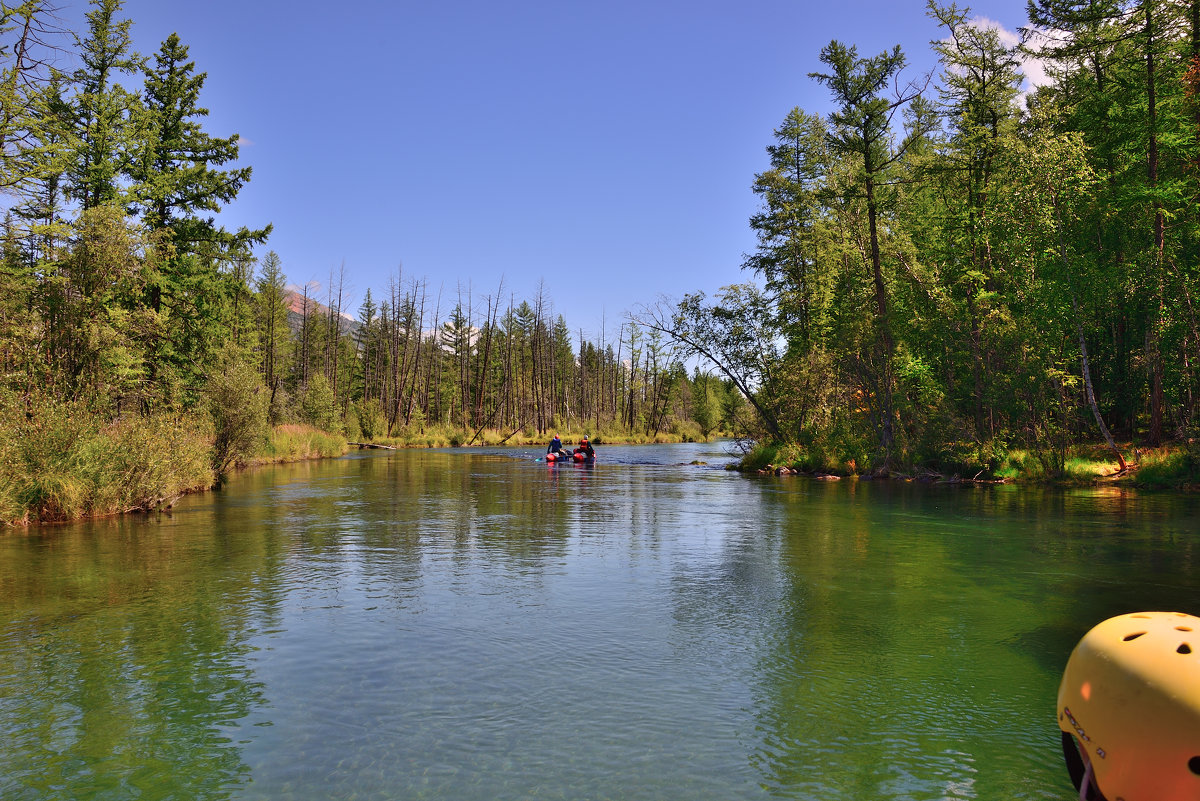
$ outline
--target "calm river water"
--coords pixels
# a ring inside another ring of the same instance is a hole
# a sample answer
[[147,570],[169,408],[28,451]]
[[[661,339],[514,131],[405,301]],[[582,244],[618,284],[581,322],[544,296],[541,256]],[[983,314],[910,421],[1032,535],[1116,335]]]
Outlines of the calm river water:
[[688,800],[1071,799],[1054,719],[1057,682],[1072,646],[1093,623],[1125,611],[1162,609],[1200,613],[1200,538],[1196,498],[1094,490],[1054,492],[1006,487],[946,487],[742,476],[717,469],[731,458],[717,445],[603,447],[596,467],[546,467],[531,450],[377,452],[243,473],[223,492],[184,499],[170,515],[0,532],[0,797],[8,801],[55,799],[603,799]]

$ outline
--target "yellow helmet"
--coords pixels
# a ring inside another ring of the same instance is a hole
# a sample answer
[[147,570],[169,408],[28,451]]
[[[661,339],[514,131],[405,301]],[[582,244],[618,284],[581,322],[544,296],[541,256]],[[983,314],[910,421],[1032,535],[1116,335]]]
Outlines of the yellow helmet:
[[1177,612],[1146,612],[1121,615],[1100,623],[1085,635],[1070,656],[1058,693],[1058,720],[1068,767],[1078,790],[1086,779],[1093,781],[1096,792],[1082,797],[1126,801],[1195,801],[1200,798],[1200,618]]

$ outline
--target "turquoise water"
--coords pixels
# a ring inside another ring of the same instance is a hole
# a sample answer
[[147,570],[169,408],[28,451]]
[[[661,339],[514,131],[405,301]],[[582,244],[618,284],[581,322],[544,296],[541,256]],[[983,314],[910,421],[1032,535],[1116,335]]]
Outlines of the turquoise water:
[[720,445],[601,447],[598,465],[547,467],[530,450],[377,452],[243,473],[225,491],[184,499],[169,515],[0,532],[0,799],[59,799],[1071,799],[1053,715],[1058,678],[1073,645],[1092,624],[1117,613],[1154,608],[1197,612],[1197,504],[1194,498],[1094,490],[1054,492],[1006,487],[956,487],[741,476],[718,468],[730,458]]

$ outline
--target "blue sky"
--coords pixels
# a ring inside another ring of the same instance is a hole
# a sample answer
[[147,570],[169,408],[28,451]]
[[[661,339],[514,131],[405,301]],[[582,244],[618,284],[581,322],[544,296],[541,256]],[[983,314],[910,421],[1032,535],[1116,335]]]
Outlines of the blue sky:
[[[479,297],[498,290],[531,299],[540,285],[572,327],[594,339],[604,316],[610,337],[626,312],[655,299],[749,280],[739,265],[755,243],[747,221],[758,205],[749,185],[764,167],[772,132],[795,105],[820,114],[829,111],[827,91],[806,76],[819,68],[818,51],[833,38],[855,44],[865,56],[899,44],[909,58],[908,77],[934,67],[928,43],[941,34],[916,0],[611,2],[603,3],[372,0],[322,4],[277,0],[208,0],[204,4],[157,0],[125,0],[137,50],[150,56],[171,32],[178,32],[207,81],[201,101],[212,111],[205,127],[211,134],[243,136],[242,159],[255,175],[221,219],[227,226],[275,224],[268,247],[278,253],[291,283],[326,282],[343,265],[352,314],[368,288],[378,296],[402,267],[404,279],[422,277],[451,304],[459,287]],[[990,0],[968,6],[1013,32],[1024,23],[1025,0]],[[68,27],[83,30],[84,1],[66,0],[61,16]]]

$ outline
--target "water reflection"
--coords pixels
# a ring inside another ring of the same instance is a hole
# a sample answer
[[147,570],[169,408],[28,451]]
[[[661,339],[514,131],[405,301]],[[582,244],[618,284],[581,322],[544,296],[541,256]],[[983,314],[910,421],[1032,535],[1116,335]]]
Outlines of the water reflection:
[[1069,799],[1058,756],[1052,704],[1059,674],[1072,645],[1094,621],[1130,609],[1183,608],[1196,596],[1194,500],[1167,496],[746,478],[688,462],[722,463],[722,452],[702,445],[671,448],[603,448],[596,467],[546,467],[532,451],[410,452],[286,466],[244,474],[221,494],[185,499],[171,516],[13,533],[0,539],[0,795],[20,799],[164,797],[263,799],[330,797],[483,799],[576,798]]
[[[127,798],[159,793],[165,776],[176,793],[195,799],[224,799],[250,775],[237,745],[228,736],[228,727],[265,702],[263,688],[247,662],[252,635],[270,622],[279,603],[272,574],[279,564],[256,542],[216,535],[176,538],[169,527],[133,518],[10,534],[5,538],[0,599],[0,722],[5,744],[0,753],[0,796],[9,799]],[[221,563],[230,568],[219,582],[194,572],[196,564]]]
[[864,484],[854,487],[807,486],[794,492],[772,492],[771,523],[785,539],[789,621],[758,667],[757,705],[766,737],[757,759],[777,796],[809,798],[1067,798],[1056,756],[1057,733],[1048,725],[1058,678],[1070,649],[1088,627],[1119,610],[1174,607],[1192,602],[1197,582],[1190,568],[1196,533],[1187,517],[1192,505],[1131,498],[1130,494],[1042,493],[1004,488],[929,488]]

